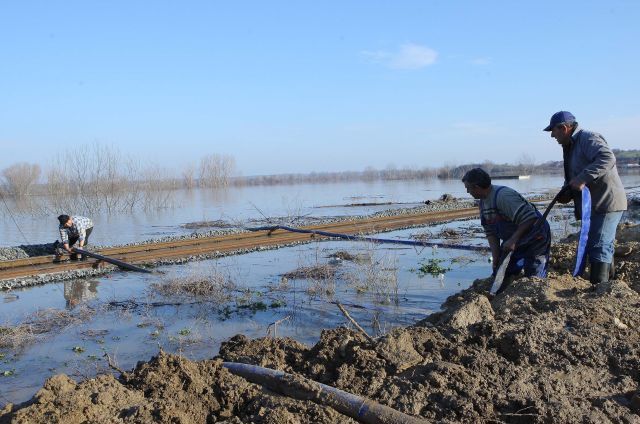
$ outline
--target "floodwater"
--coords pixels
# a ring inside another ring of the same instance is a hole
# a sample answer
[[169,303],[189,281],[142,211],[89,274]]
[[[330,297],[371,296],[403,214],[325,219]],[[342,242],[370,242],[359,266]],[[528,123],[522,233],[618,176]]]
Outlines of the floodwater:
[[[204,221],[223,220],[232,224],[246,223],[249,219],[261,219],[265,217],[285,217],[304,216],[325,217],[367,214],[396,207],[408,207],[439,198],[443,194],[448,193],[460,198],[469,198],[461,182],[457,180],[431,179],[427,180],[358,182],[244,187],[233,187],[223,190],[178,190],[172,193],[172,207],[152,212],[137,211],[133,213],[91,215],[95,225],[92,235],[92,243],[102,245],[122,244],[167,236],[190,234],[193,230],[182,228],[185,223]],[[50,216],[32,216],[16,213],[10,215],[4,206],[0,204],[0,246],[49,243],[58,238],[56,213]],[[497,184],[509,185],[522,193],[536,193],[559,188],[562,184],[562,178],[555,176],[534,176],[529,179],[517,180],[495,180]],[[396,203],[377,206],[345,206],[364,203]],[[75,214],[76,210],[63,213]]]
[[[87,314],[81,322],[43,336],[20,350],[0,349],[4,356],[0,361],[0,375],[6,372],[12,375],[0,376],[0,403],[25,401],[39,388],[47,377],[62,372],[77,378],[90,376],[107,368],[106,353],[123,369],[131,369],[139,360],[147,360],[161,348],[169,352],[179,352],[192,359],[210,358],[216,354],[222,341],[238,333],[253,337],[266,336],[270,323],[286,319],[275,328],[277,337],[289,336],[308,344],[316,343],[322,329],[344,324],[346,320],[333,302],[339,301],[371,335],[380,335],[395,326],[412,324],[438,309],[444,298],[468,286],[476,278],[489,275],[490,269],[487,253],[433,248],[419,249],[337,241],[321,242],[160,268],[164,275],[154,275],[118,272],[98,278],[46,285],[7,293],[0,307],[0,325],[18,325],[35,312],[53,308],[81,316]],[[150,283],[194,276],[205,278],[212,275],[221,275],[236,285],[233,299],[220,304],[193,297],[162,296],[150,290]],[[335,278],[283,279],[282,274],[304,267],[328,264],[337,270]],[[431,260],[441,260],[442,275],[421,274],[417,269]],[[428,228],[431,233],[436,234],[443,227],[460,229],[475,226],[470,220]],[[384,236],[405,239],[426,230],[414,229],[388,233]],[[359,261],[339,260],[328,256],[339,251],[345,251],[363,259]],[[367,276],[387,283],[365,289]],[[476,244],[483,244],[483,239],[471,236]]]
[[[322,329],[349,324],[333,302],[340,301],[370,335],[381,335],[394,327],[412,324],[438,309],[447,297],[470,285],[474,279],[490,276],[491,268],[487,253],[441,248],[418,248],[339,241],[318,241],[308,244],[159,268],[162,274],[142,274],[117,272],[97,278],[49,284],[0,294],[0,326],[14,326],[28,322],[35,312],[46,315],[51,310],[70,314],[75,321],[71,324],[40,335],[18,349],[0,349],[0,405],[28,400],[48,377],[62,372],[79,379],[109,370],[105,353],[122,369],[131,369],[138,361],[147,360],[161,349],[182,354],[193,360],[216,356],[221,342],[238,333],[251,337],[288,336],[308,344],[316,343]],[[350,203],[385,202],[417,203],[449,193],[457,197],[466,197],[459,183],[434,180],[432,185],[428,182],[364,183],[233,189],[223,199],[206,192],[180,193],[180,196],[193,196],[192,202],[164,212],[145,216],[96,217],[96,242],[103,244],[124,242],[181,233],[181,223],[218,219],[245,219],[273,216],[299,215],[328,216],[371,213],[376,208],[343,206]],[[152,289],[153,283],[189,278],[205,279],[219,276],[234,286],[231,298],[217,301],[202,297],[162,295]],[[443,229],[458,232],[466,244],[483,245],[487,244],[476,219],[386,233],[385,238],[407,239],[416,234],[426,235],[430,240],[439,242]],[[553,177],[534,177],[529,180],[503,182],[525,193],[544,192],[559,186],[561,179]],[[555,235],[560,237],[576,230],[569,209],[558,207],[550,216]],[[331,278],[283,278],[283,274],[297,269],[318,265],[328,265],[337,273]],[[17,235],[4,219],[2,230],[9,244],[18,244]],[[357,257],[358,261],[338,260],[330,256],[341,250]],[[42,223],[31,219],[31,238],[45,230]],[[425,264],[437,265],[440,269],[432,275],[418,271]],[[640,177],[627,183],[637,185]]]

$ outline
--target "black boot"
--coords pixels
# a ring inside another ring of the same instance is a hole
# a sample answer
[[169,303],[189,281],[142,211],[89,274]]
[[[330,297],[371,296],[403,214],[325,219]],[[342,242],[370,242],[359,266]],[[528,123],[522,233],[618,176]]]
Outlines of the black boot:
[[590,281],[594,286],[600,283],[604,283],[609,281],[610,265],[609,263],[599,262],[595,261],[591,262],[590,277]]
[[615,280],[616,278],[616,277],[615,258],[613,256],[611,262],[609,269],[609,280]]

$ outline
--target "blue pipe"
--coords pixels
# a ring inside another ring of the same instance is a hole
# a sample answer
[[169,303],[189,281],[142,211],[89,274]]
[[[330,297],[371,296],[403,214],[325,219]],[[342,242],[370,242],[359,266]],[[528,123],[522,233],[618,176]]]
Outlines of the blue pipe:
[[437,247],[451,249],[455,249],[475,251],[480,251],[484,252],[489,251],[489,247],[483,246],[478,246],[455,244],[446,244],[423,241],[400,240],[377,238],[365,237],[315,230],[308,230],[280,225],[275,225],[273,226],[267,226],[248,228],[246,229],[250,231],[274,231],[278,229],[292,232],[318,235],[327,237],[338,238],[353,241],[360,241],[378,243],[399,244],[404,245],[428,247]]

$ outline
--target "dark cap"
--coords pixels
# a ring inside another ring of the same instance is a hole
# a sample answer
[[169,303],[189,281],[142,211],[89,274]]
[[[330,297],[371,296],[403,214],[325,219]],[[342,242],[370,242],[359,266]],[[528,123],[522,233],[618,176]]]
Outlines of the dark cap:
[[549,125],[543,131],[552,131],[555,126],[562,123],[572,123],[576,121],[575,116],[571,113],[567,111],[560,111],[552,115]]

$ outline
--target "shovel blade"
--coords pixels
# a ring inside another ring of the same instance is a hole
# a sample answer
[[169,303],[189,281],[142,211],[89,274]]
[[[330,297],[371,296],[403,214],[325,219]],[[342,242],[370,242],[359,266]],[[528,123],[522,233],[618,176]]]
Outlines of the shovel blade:
[[505,277],[506,271],[510,262],[513,251],[511,251],[505,256],[504,256],[497,270],[490,292],[491,295],[495,295],[501,287]]

